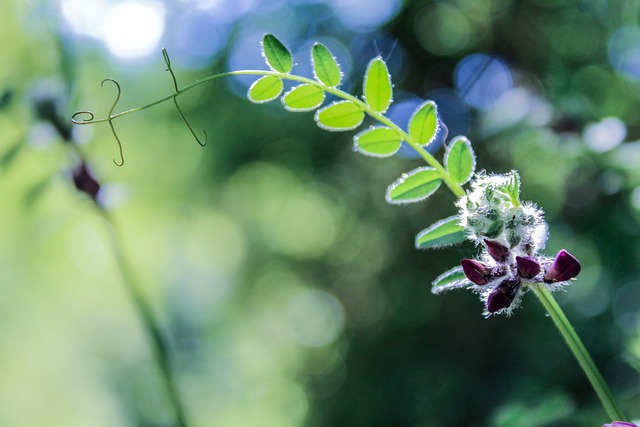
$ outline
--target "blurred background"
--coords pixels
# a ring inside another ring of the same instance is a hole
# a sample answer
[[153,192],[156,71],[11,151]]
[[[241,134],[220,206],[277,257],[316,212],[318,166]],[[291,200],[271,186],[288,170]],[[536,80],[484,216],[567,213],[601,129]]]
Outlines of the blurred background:
[[328,45],[344,69],[344,89],[359,95],[366,63],[381,54],[392,72],[395,94],[389,116],[403,126],[421,100],[435,99],[451,136],[468,134],[478,155],[478,168],[500,173],[518,168],[522,178],[522,196],[544,208],[551,230],[547,254],[566,248],[583,262],[579,280],[557,297],[629,415],[640,418],[640,26],[640,1],[384,0],[174,0],[3,0],[0,59],[0,416],[1,427],[150,427],[171,425],[172,415],[146,340],[115,263],[105,224],[86,195],[75,190],[70,176],[79,159],[68,141],[77,143],[102,187],[99,198],[113,216],[140,286],[170,340],[178,381],[193,426],[523,426],[598,426],[608,421],[585,377],[535,298],[529,294],[513,316],[484,319],[478,297],[464,290],[432,296],[430,282],[476,250],[470,245],[430,252],[414,250],[413,237],[433,222],[454,213],[454,197],[444,190],[424,203],[398,207],[385,204],[384,189],[402,173],[422,164],[407,151],[384,161],[353,153],[350,133],[329,133],[316,127],[311,113],[286,113],[278,101],[256,106],[243,98],[253,79],[217,80],[177,98],[197,134],[206,129],[209,146],[198,147],[170,102],[114,121],[127,158],[124,167],[113,166],[119,152],[107,124],[70,127],[69,118],[77,110],[90,110],[104,118],[115,96],[115,87],[99,82],[113,76],[123,88],[116,112],[150,102],[174,92],[159,49],[166,46],[180,85],[224,70],[266,68],[258,45],[264,33],[273,33],[294,52],[295,73],[311,76],[309,49],[316,40]]

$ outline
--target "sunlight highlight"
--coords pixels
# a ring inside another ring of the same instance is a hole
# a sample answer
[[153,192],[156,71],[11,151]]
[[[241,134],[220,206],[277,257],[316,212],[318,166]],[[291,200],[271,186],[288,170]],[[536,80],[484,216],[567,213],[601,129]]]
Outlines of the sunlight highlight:
[[133,58],[147,55],[155,50],[164,30],[164,5],[157,2],[146,2],[131,0],[117,4],[110,8],[103,23],[102,38],[113,55],[124,58]]

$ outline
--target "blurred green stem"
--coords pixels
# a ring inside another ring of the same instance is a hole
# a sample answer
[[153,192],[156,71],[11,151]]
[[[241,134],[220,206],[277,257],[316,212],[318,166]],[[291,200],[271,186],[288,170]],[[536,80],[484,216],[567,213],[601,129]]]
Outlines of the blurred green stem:
[[173,372],[169,350],[167,343],[161,332],[150,306],[140,291],[132,269],[124,253],[124,247],[111,216],[105,209],[97,207],[107,224],[107,230],[117,265],[120,271],[126,289],[132,301],[150,345],[156,363],[165,384],[166,390],[174,411],[176,426],[181,427],[189,427]]
[[552,319],[554,323],[589,380],[608,415],[611,421],[621,421],[626,420],[613,395],[590,355],[569,321],[562,310],[546,287],[542,285],[530,286]]

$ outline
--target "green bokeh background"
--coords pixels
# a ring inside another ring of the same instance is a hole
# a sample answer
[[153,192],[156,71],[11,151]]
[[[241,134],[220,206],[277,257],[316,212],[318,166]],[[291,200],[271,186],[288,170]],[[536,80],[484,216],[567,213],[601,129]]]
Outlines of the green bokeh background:
[[[443,189],[425,203],[399,207],[385,204],[384,191],[401,173],[422,165],[418,160],[399,156],[384,161],[353,153],[350,133],[329,133],[315,126],[311,113],[287,113],[278,104],[254,105],[237,95],[239,85],[217,81],[178,98],[192,125],[210,134],[208,147],[198,147],[169,103],[115,121],[128,162],[121,169],[111,163],[117,148],[107,125],[76,127],[74,137],[102,185],[106,204],[125,243],[125,253],[170,342],[180,388],[193,426],[527,426],[598,426],[608,421],[587,381],[537,301],[529,294],[513,316],[484,319],[477,296],[463,291],[434,296],[429,285],[436,276],[476,251],[470,245],[430,252],[415,251],[412,239],[424,227],[455,212],[453,196]],[[340,14],[359,14],[357,9],[339,12],[347,2],[277,2],[266,8],[256,2],[232,24],[226,45],[209,63],[185,69],[174,57],[173,65],[181,84],[228,68],[227,57],[245,32],[255,26],[278,35],[296,23],[298,38],[282,39],[295,47],[327,37],[351,52],[353,63],[346,71],[347,86],[358,95],[363,71],[380,38],[393,39],[402,55],[402,67],[391,66],[396,90],[423,96],[437,88],[452,88],[456,63],[473,52],[498,54],[512,69],[515,87],[528,93],[526,115],[510,120],[508,106],[473,111],[469,134],[481,169],[498,172],[520,170],[523,197],[544,208],[550,226],[549,255],[564,247],[580,258],[584,270],[573,286],[557,297],[630,417],[640,418],[640,189],[640,88],[638,81],[615,70],[607,56],[608,42],[618,28],[639,26],[637,1],[450,1],[390,2],[396,12],[380,25],[356,32]],[[98,86],[103,77],[115,77],[124,89],[117,112],[171,94],[172,86],[159,53],[148,62],[114,59],[99,42],[78,36],[65,27],[58,2],[3,0],[0,59],[0,207],[0,425],[16,427],[146,427],[171,425],[172,414],[137,317],[125,291],[107,235],[108,227],[85,195],[76,192],[69,174],[78,159],[50,125],[33,114],[36,102],[51,98],[66,121],[74,111],[89,108],[102,118],[113,99],[113,86]],[[585,128],[611,116],[627,124],[624,142],[603,152],[587,144]],[[191,3],[167,1],[166,27]],[[371,55],[363,59],[357,49],[363,44]]]

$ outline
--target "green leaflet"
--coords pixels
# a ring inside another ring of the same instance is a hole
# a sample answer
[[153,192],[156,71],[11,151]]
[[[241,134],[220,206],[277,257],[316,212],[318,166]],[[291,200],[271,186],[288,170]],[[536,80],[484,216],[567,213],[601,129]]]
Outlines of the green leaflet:
[[399,135],[393,130],[387,127],[372,127],[354,136],[354,150],[373,157],[388,157],[396,153],[401,147],[402,141]]
[[268,102],[278,97],[283,90],[284,86],[282,81],[279,77],[273,76],[264,76],[253,83],[249,89],[247,96],[249,100],[255,103],[263,103]]
[[309,84],[302,84],[293,88],[282,97],[282,102],[287,110],[296,112],[309,111],[313,110],[319,107],[324,100],[325,94],[323,90],[316,86]]
[[438,129],[437,110],[436,104],[432,101],[426,101],[417,108],[410,119],[408,129],[412,140],[422,146],[425,146],[431,143],[434,139]]
[[383,113],[387,110],[392,101],[392,89],[391,78],[385,62],[379,57],[370,61],[365,74],[363,92],[366,103],[375,111]]
[[287,73],[290,72],[293,66],[293,61],[292,56],[288,49],[277,38],[271,34],[264,34],[262,45],[262,51],[268,65],[275,71],[283,73]]
[[475,170],[475,155],[468,139],[462,135],[454,139],[449,145],[446,151],[444,159],[444,163],[448,172],[453,180],[460,184],[464,184],[470,180]]
[[434,168],[428,167],[421,167],[403,175],[387,188],[386,199],[389,204],[401,204],[417,202],[425,199],[435,192],[441,184],[442,180],[439,174]]
[[519,196],[520,186],[520,181],[519,176],[517,171],[513,170],[511,173],[512,177],[509,183],[506,188],[506,190],[514,206],[520,206]]
[[342,74],[340,67],[336,60],[327,47],[320,43],[315,43],[312,48],[312,61],[314,77],[327,86],[332,87],[336,87],[341,83]]
[[332,131],[344,131],[356,128],[362,123],[365,113],[358,105],[350,101],[339,101],[331,104],[316,112],[315,119],[319,127]]
[[437,294],[452,289],[458,288],[473,287],[473,283],[468,280],[464,274],[462,267],[458,266],[451,269],[442,274],[432,282],[432,293]]
[[466,240],[466,236],[464,228],[458,224],[458,216],[451,216],[435,223],[421,232],[416,236],[415,245],[417,249],[438,248],[457,244]]

